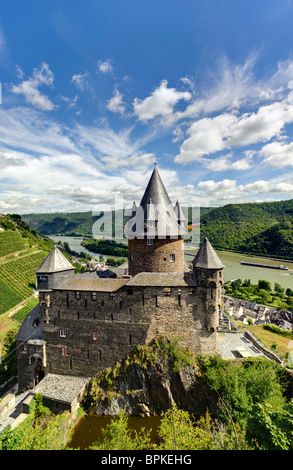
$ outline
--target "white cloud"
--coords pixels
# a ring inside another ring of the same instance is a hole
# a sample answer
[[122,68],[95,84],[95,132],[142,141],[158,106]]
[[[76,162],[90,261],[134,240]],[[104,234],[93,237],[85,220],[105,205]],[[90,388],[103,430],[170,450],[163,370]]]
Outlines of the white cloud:
[[230,203],[249,202],[249,200],[255,201],[256,196],[260,195],[264,198],[268,197],[272,198],[273,197],[282,198],[290,196],[293,192],[293,184],[291,181],[263,180],[257,180],[251,183],[245,184],[237,184],[236,180],[225,179],[217,182],[213,180],[201,181],[197,185],[201,192],[201,200],[207,205],[211,200],[214,204],[215,200],[220,205]]
[[236,116],[229,114],[224,114],[211,118],[204,118],[191,124],[187,132],[189,136],[183,143],[180,148],[180,153],[175,158],[176,163],[184,163],[201,159],[203,155],[206,155],[228,148],[225,138],[227,137],[227,130],[232,128],[237,120]]
[[237,160],[233,162],[231,161],[232,155],[233,154],[230,154],[216,158],[212,160],[208,160],[207,169],[216,172],[230,170],[245,170],[250,168],[251,166],[249,157],[246,157],[242,159]]
[[111,64],[110,59],[106,59],[108,60],[98,62],[98,66],[99,70],[103,73],[112,73],[113,69],[113,68]]
[[105,165],[107,170],[113,169],[117,170],[118,168],[127,167],[136,167],[140,169],[141,172],[143,168],[149,167],[155,160],[155,153],[146,153],[144,154],[131,154],[133,155],[123,157],[116,155],[102,157],[101,160]]
[[89,77],[88,73],[80,73],[73,75],[73,76],[71,80],[74,85],[81,91],[85,91],[89,89],[89,83],[88,81]]
[[38,88],[42,85],[45,85],[53,88],[54,76],[47,63],[43,62],[40,67],[34,69],[32,75],[29,79],[24,81],[18,85],[12,86],[12,92],[19,94],[24,94],[26,101],[39,109],[47,111],[53,110],[55,106],[49,98],[45,95],[40,92]]
[[262,162],[264,165],[269,166],[276,168],[284,168],[288,166],[293,166],[293,142],[288,143],[282,142],[272,142],[262,147],[258,155],[265,158]]
[[282,102],[275,102],[270,105],[260,107],[256,113],[246,113],[238,117],[234,114],[222,114],[212,118],[204,118],[193,123],[189,128],[187,132],[189,136],[183,143],[180,148],[180,153],[175,157],[175,161],[179,163],[186,163],[192,161],[200,160],[202,156],[217,152],[237,146],[244,146],[268,141],[273,137],[281,137],[285,124],[293,122],[293,106],[284,101]]
[[222,57],[218,63],[218,68],[215,68],[206,78],[205,83],[209,85],[202,90],[198,90],[197,97],[182,113],[178,113],[178,119],[187,118],[195,118],[201,115],[206,115],[224,110],[238,110],[244,106],[258,106],[269,100],[280,100],[286,98],[288,82],[293,76],[293,60],[282,61],[278,63],[277,71],[260,79],[255,77],[254,70],[255,65],[258,59],[258,55],[254,50],[244,63],[236,65],[230,63],[226,57]]
[[170,117],[176,104],[181,100],[187,101],[191,99],[191,94],[188,92],[182,92],[178,91],[174,88],[168,88],[168,82],[164,79],[151,95],[143,100],[139,100],[138,98],[135,98],[134,103],[134,112],[136,116],[137,114],[139,120],[144,121],[151,120],[158,116],[165,118]]
[[113,112],[122,114],[123,115],[125,111],[125,104],[123,101],[123,95],[119,92],[117,88],[114,91],[113,97],[108,101],[107,105],[107,109],[108,109]]
[[60,96],[61,100],[68,104],[68,107],[71,108],[75,106],[77,102],[78,98],[78,95],[76,95],[72,98],[69,98],[64,96]]

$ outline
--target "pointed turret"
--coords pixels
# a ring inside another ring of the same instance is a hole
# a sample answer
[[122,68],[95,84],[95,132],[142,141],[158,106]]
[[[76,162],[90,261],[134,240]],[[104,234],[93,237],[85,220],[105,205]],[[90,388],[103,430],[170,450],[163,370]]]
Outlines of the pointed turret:
[[193,267],[199,268],[212,269],[222,269],[225,267],[224,266],[207,238],[205,238],[195,257],[193,261]]
[[171,202],[167,192],[163,183],[160,176],[156,166],[155,167],[152,174],[143,196],[140,204],[144,211],[145,218],[147,218],[148,204],[149,206],[150,202],[155,206],[161,206],[165,208],[171,206]]
[[36,272],[40,274],[43,273],[49,273],[70,270],[75,268],[73,266],[61,252],[56,245],[55,245],[48,255],[36,271]]
[[74,266],[73,266],[61,252],[56,245],[55,245],[36,271],[37,279],[37,286],[38,290],[49,290],[53,287],[65,276],[74,274],[75,270]]
[[129,259],[128,257],[129,274],[134,275],[140,272],[184,272],[184,247],[183,238],[186,233],[185,225],[180,223],[182,216],[181,209],[178,202],[175,210],[169,197],[156,166],[155,166],[135,215],[129,219],[127,228]]

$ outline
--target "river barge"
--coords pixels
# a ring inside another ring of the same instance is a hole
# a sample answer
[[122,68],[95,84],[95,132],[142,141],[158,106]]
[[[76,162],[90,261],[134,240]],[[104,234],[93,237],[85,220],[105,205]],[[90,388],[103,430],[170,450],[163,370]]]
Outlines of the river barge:
[[282,265],[276,266],[278,265],[273,265],[257,263],[243,261],[242,260],[240,264],[244,265],[260,267],[276,269],[286,270],[290,269],[287,267]]

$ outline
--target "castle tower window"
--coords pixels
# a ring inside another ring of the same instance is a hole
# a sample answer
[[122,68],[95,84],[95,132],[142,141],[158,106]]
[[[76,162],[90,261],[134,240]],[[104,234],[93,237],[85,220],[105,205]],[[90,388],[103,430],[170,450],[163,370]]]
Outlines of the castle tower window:
[[69,307],[69,294],[67,293],[66,299],[67,307]]
[[98,352],[98,357],[101,362],[102,359],[102,354],[100,350]]
[[89,359],[90,355],[89,348],[87,351],[87,359]]
[[23,344],[22,347],[22,351],[27,351],[27,344]]
[[129,335],[129,345],[132,345],[132,335]]
[[92,301],[96,301],[97,296],[96,298],[96,292],[92,292],[91,295]]
[[130,253],[129,256],[130,261],[133,261],[133,253]]
[[59,337],[67,337],[67,330],[65,329],[59,329]]
[[70,369],[72,369],[72,359],[70,359]]
[[65,347],[61,347],[60,350],[60,356],[62,357],[66,357],[67,355],[67,348]]
[[178,305],[180,308],[181,304],[181,295],[179,292],[178,297]]
[[58,318],[60,318],[60,310],[58,310]]
[[153,244],[153,239],[147,239],[147,246],[152,246]]
[[114,293],[110,293],[109,297],[110,299],[110,300],[114,301],[115,299],[115,294]]
[[76,300],[80,300],[80,292],[78,291],[76,291]]
[[175,262],[175,254],[170,254],[170,262]]
[[98,339],[98,335],[96,331],[93,331],[92,334],[92,339],[93,341],[97,341]]

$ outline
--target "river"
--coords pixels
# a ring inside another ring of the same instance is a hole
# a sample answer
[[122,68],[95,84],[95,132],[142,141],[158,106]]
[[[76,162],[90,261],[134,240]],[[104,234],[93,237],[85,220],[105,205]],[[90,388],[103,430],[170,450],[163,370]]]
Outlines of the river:
[[[100,416],[84,415],[78,422],[74,429],[71,441],[67,444],[67,448],[84,450],[89,448],[94,443],[101,440],[102,436],[102,430],[106,428],[114,417],[112,416]],[[150,431],[151,443],[159,443],[159,440],[157,431],[160,424],[161,418],[158,416],[143,417],[137,416],[128,416],[128,427],[133,430],[135,430],[138,434],[143,426],[146,431]]]
[[[225,281],[237,278],[239,278],[243,281],[245,279],[250,279],[252,283],[257,284],[259,279],[264,279],[270,282],[273,290],[275,283],[279,283],[285,289],[289,288],[293,289],[293,262],[281,261],[274,260],[258,257],[252,257],[236,253],[217,251],[217,253],[224,265],[224,277]],[[78,238],[55,235],[49,235],[50,238],[57,242],[57,241],[68,242],[71,249],[77,252],[85,252],[98,259],[99,254],[91,252],[82,246],[81,243],[82,239]],[[281,264],[288,267],[288,271],[276,269],[251,266],[241,265],[241,261],[247,261],[255,263],[260,263],[278,266]],[[185,253],[196,253],[196,249],[192,249],[190,245],[186,244],[185,249]],[[193,255],[186,255],[185,256],[188,261],[193,260]],[[106,260],[107,255],[103,255]],[[116,257],[108,255],[112,258],[116,258]]]

